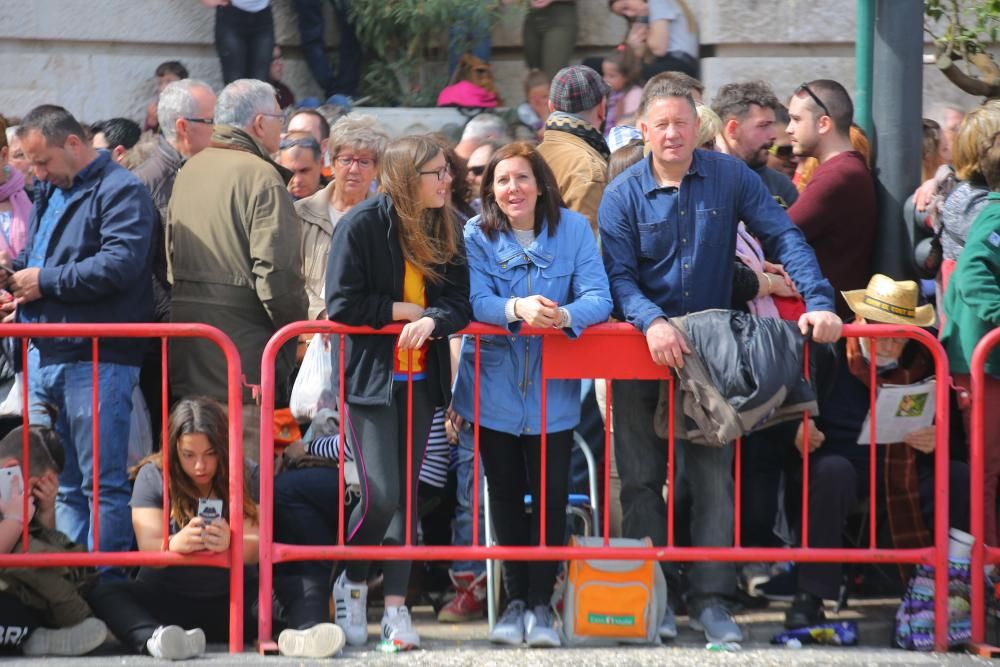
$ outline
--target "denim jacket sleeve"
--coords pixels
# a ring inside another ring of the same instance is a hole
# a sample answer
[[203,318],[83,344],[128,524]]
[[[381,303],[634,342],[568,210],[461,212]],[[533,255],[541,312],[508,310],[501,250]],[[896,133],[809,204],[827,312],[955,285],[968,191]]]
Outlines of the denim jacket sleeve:
[[560,227],[572,232],[573,246],[575,253],[572,281],[573,301],[564,305],[571,317],[571,326],[564,330],[570,338],[575,338],[589,326],[606,321],[611,312],[612,304],[608,280],[594,236],[586,219],[565,215]]
[[617,189],[607,189],[603,198],[598,213],[598,218],[604,257],[604,263],[615,308],[626,320],[644,333],[652,322],[659,317],[665,317],[663,310],[644,295],[639,283],[637,248],[638,244],[637,229]]
[[99,186],[103,191],[97,193],[100,205],[100,250],[94,255],[58,266],[43,267],[38,277],[40,291],[43,295],[63,301],[84,302],[96,301],[132,285],[142,277],[144,267],[148,273],[148,261],[143,261],[149,254],[155,212],[151,198],[144,186],[136,179],[107,178]]
[[479,322],[503,327],[514,333],[518,332],[522,321],[508,322],[505,313],[506,298],[499,295],[495,292],[493,278],[486,268],[494,261],[488,239],[478,224],[479,217],[475,217],[467,223],[464,231],[469,272],[470,298],[474,319]]
[[744,165],[740,165],[740,192],[738,216],[761,241],[767,256],[783,264],[805,302],[808,311],[835,311],[833,287],[822,274],[814,252],[802,233],[791,221],[787,214],[769,193],[760,177]]

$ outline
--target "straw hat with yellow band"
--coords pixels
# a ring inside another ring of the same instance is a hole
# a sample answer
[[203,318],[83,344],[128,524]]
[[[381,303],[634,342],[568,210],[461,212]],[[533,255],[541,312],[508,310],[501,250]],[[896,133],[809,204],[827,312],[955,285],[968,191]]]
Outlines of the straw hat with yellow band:
[[918,285],[912,281],[896,281],[882,274],[875,274],[870,280],[866,289],[862,290],[843,291],[842,295],[853,312],[867,321],[892,324],[905,324],[926,327],[933,325],[936,318],[932,305],[919,305],[919,294]]

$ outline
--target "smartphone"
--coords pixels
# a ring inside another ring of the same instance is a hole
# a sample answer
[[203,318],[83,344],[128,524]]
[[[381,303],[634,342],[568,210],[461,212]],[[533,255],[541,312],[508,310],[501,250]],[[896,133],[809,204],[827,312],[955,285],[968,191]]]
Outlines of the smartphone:
[[12,466],[10,467],[0,468],[0,499],[5,500],[9,499],[15,486],[15,479],[20,483],[19,488],[24,489],[22,473],[20,466]]
[[206,523],[210,523],[214,520],[222,517],[223,501],[219,499],[200,498],[198,505],[198,516],[205,520]]

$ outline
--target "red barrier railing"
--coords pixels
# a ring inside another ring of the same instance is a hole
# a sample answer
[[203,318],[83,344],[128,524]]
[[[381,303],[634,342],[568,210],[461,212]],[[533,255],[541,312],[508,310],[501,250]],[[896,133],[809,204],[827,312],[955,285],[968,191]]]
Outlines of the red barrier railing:
[[[203,338],[215,343],[221,350],[227,361],[229,438],[229,508],[238,513],[243,506],[242,373],[239,354],[233,342],[219,330],[210,326],[192,323],[173,323],[167,324],[136,323],[132,324],[0,324],[0,337],[19,338],[23,373],[22,402],[24,432],[22,456],[23,477],[26,483],[30,475],[29,438],[30,411],[29,388],[31,380],[28,362],[28,346],[30,338],[90,338],[92,347],[93,457],[92,521],[95,551],[87,553],[27,553],[29,543],[28,522],[24,522],[21,553],[0,554],[0,568],[13,567],[22,568],[76,566],[211,566],[230,569],[229,651],[234,654],[243,650],[243,520],[231,521],[232,533],[228,552],[214,555],[187,555],[166,551],[169,534],[169,448],[163,447],[163,486],[164,538],[161,552],[101,552],[99,544],[99,453],[100,449],[98,367],[99,361],[98,340],[102,338],[159,338],[162,352],[162,442],[167,443],[168,405],[168,338]],[[25,517],[30,493],[25,493]]]
[[[949,386],[947,357],[938,340],[922,329],[908,326],[872,325],[844,327],[844,336],[873,339],[894,337],[912,339],[927,347],[933,359],[936,379],[936,413],[935,490],[934,546],[915,549],[879,549],[876,545],[876,446],[870,446],[870,541],[867,548],[809,548],[808,543],[808,473],[803,479],[803,546],[793,548],[741,547],[740,532],[741,499],[740,494],[741,460],[739,440],[735,446],[734,547],[677,547],[674,541],[675,466],[674,401],[669,406],[667,523],[668,545],[645,548],[616,548],[609,545],[609,497],[603,493],[604,547],[544,546],[546,501],[544,492],[540,499],[540,544],[536,546],[485,546],[478,543],[479,488],[478,475],[474,475],[472,546],[418,546],[410,544],[411,512],[406,513],[406,544],[398,546],[348,546],[345,541],[345,512],[343,503],[338,504],[338,539],[335,545],[309,546],[274,543],[273,536],[273,416],[276,354],[287,340],[307,333],[397,335],[403,326],[395,323],[378,330],[317,321],[292,323],[278,331],[266,346],[262,362],[259,650],[273,650],[271,619],[272,569],[275,563],[309,560],[440,560],[473,559],[534,560],[603,559],[652,559],[664,561],[761,561],[919,563],[935,566],[936,591],[947,591],[948,501],[948,394]],[[607,324],[590,327],[577,340],[570,340],[559,330],[522,328],[520,335],[543,335],[541,402],[542,424],[546,422],[546,380],[558,379],[597,378],[623,380],[666,380],[673,383],[671,370],[652,363],[645,338],[629,324]],[[462,332],[475,336],[474,407],[479,417],[480,335],[511,335],[505,329],[474,323]],[[937,650],[947,650],[947,595],[937,595],[935,601],[935,642]],[[604,486],[609,486],[612,394],[609,389],[605,425]],[[344,340],[341,336],[339,348],[340,389],[339,404],[344,410]],[[541,434],[541,484],[545,488],[547,454],[545,429]],[[474,425],[474,470],[478,470],[479,454],[478,418]],[[344,489],[344,447],[340,447],[339,488]],[[871,403],[874,408],[877,387],[874,364],[871,371]],[[804,447],[803,470],[808,471],[808,447]],[[408,509],[413,496],[409,481],[406,495]],[[877,418],[871,418],[873,443]],[[343,419],[339,432],[343,443]],[[408,415],[413,411],[408,397]]]
[[[1000,546],[985,544],[984,500],[985,486],[984,473],[986,447],[1000,447],[1000,442],[985,443],[985,417],[987,407],[985,397],[985,365],[990,352],[1000,345],[1000,327],[985,336],[975,347],[970,363],[972,394],[970,425],[970,465],[971,473],[970,496],[970,515],[971,531],[975,539],[972,552],[971,571],[972,642],[983,643],[985,634],[985,578],[983,574],[985,565],[1000,563]],[[988,406],[996,411],[1000,406]]]

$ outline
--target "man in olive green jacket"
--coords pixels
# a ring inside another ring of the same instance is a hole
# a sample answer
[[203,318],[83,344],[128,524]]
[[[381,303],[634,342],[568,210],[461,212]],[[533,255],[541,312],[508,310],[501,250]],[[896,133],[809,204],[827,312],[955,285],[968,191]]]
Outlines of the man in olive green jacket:
[[[169,274],[173,287],[171,299],[171,322],[202,322],[220,328],[236,343],[247,384],[260,384],[262,350],[273,334],[286,324],[307,318],[307,302],[301,260],[301,224],[286,186],[289,174],[268,157],[278,150],[283,119],[270,85],[256,80],[237,80],[228,85],[218,96],[215,115],[216,124],[211,145],[189,160],[178,174],[169,206],[168,240]],[[173,396],[207,395],[224,402],[227,396],[226,361],[215,344],[200,339],[177,339],[170,347],[170,373]],[[254,459],[259,458],[259,408],[249,390],[244,390],[244,454]],[[284,347],[277,361],[275,394],[279,405],[287,399],[294,361],[294,344]]]

